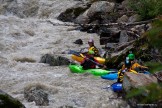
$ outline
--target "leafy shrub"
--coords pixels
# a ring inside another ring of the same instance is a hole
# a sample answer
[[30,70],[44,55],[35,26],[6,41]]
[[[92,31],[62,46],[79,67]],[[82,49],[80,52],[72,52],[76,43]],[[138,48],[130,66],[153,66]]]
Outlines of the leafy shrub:
[[150,84],[150,85],[137,88],[133,89],[129,92],[127,93],[126,98],[127,99],[136,98],[138,101],[138,103],[146,104],[157,103],[161,100],[162,100],[162,92],[161,88],[162,90],[162,86],[161,84],[157,84],[153,83],[154,84]]
[[152,25],[153,25],[153,28],[150,30],[145,34],[147,37],[152,46],[153,46],[160,49],[162,48],[162,20],[159,19],[159,20],[154,21]]
[[129,0],[129,4],[130,8],[137,12],[141,17],[142,20],[145,20],[153,18],[161,14],[162,14],[162,0]]
[[156,62],[146,62],[145,65],[149,67],[150,70],[148,70],[152,73],[159,71],[161,71],[162,69],[162,63]]

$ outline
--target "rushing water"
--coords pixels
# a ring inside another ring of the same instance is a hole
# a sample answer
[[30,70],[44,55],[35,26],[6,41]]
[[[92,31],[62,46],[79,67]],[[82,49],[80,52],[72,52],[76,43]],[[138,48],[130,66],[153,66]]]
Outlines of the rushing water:
[[[95,34],[87,34],[87,33],[74,30],[68,30],[74,27],[68,26],[54,26],[46,20],[50,20],[55,23],[64,23],[55,19],[59,13],[69,7],[77,3],[77,1],[69,0],[39,0],[40,7],[44,5],[47,9],[50,4],[52,4],[53,11],[49,18],[40,19],[37,15],[35,18],[23,18],[23,19],[8,13],[7,15],[0,15],[0,64],[1,62],[0,71],[0,88],[14,97],[18,99],[28,108],[40,108],[39,106],[36,106],[34,102],[27,102],[24,98],[23,92],[25,87],[32,85],[40,84],[44,86],[49,95],[49,99],[50,101],[49,106],[40,107],[43,108],[57,108],[61,106],[73,106],[79,108],[115,108],[119,106],[124,107],[128,107],[123,100],[119,99],[108,99],[112,97],[116,97],[116,94],[109,90],[101,89],[113,83],[115,81],[108,81],[92,75],[80,74],[72,74],[69,70],[67,66],[50,66],[47,64],[39,63],[41,56],[48,53],[53,54],[61,54],[61,52],[65,51],[70,49],[77,50],[81,48],[87,47],[87,40],[91,37],[95,39],[96,46],[101,47],[99,44],[99,37]],[[15,61],[19,58],[29,58],[36,61],[35,63],[30,63],[26,62],[24,63]],[[79,38],[83,40],[84,45],[80,46],[73,43],[76,39],[80,39]],[[25,1],[21,0],[17,0],[20,6]],[[66,54],[62,56],[71,56]]]

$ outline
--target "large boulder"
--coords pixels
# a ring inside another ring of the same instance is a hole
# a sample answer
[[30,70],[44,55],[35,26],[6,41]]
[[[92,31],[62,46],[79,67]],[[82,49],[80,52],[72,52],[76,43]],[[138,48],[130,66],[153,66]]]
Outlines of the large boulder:
[[94,21],[97,20],[102,19],[102,16],[105,16],[112,12],[113,12],[115,5],[114,3],[105,1],[97,1],[99,2],[94,2],[89,9],[82,14],[76,18],[75,22],[81,24],[89,23]]
[[45,55],[41,57],[40,63],[46,63],[50,65],[51,66],[55,66],[68,65],[71,63],[69,59],[65,57],[60,56],[56,55],[46,54]]
[[38,86],[32,86],[30,87],[26,87],[24,90],[24,95],[25,99],[29,102],[33,102],[34,101],[35,102],[37,106],[48,106],[49,104],[48,94],[46,92],[43,88],[44,87]]
[[90,18],[92,17],[96,14],[94,13],[103,13],[107,14],[113,12],[115,5],[116,4],[112,2],[102,1],[97,1],[99,2],[94,2],[89,9],[87,14],[89,18],[90,16]]
[[21,102],[16,99],[12,97],[6,93],[4,91],[0,90],[0,108],[25,108],[25,107]]
[[141,73],[136,74],[127,72],[124,74],[123,85],[123,89],[127,92],[133,88],[137,88],[142,86],[146,86],[152,83],[157,83],[157,78],[155,76]]
[[81,14],[88,8],[87,6],[83,4],[78,4],[80,5],[76,5],[73,7],[66,9],[65,12],[63,12],[56,18],[62,21],[68,22],[72,22]]
[[74,22],[80,24],[88,24],[90,21],[90,19],[87,14],[88,12],[88,10],[85,11],[85,12],[77,17]]

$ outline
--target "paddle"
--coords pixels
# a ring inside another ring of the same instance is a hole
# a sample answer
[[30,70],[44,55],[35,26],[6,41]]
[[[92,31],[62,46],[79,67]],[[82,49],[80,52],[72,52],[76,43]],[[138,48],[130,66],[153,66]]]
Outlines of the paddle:
[[[70,50],[70,54],[73,54],[79,57],[85,58],[85,57],[87,56],[85,56],[79,52],[72,50]],[[99,66],[104,67],[104,65],[102,64],[100,64],[88,58],[85,59],[87,59],[92,62]],[[119,71],[111,70],[107,73],[117,73]]]
[[88,59],[90,61],[99,66],[104,67],[104,65],[98,63],[90,59],[79,52],[73,51],[75,50],[70,50],[71,53],[77,56]]

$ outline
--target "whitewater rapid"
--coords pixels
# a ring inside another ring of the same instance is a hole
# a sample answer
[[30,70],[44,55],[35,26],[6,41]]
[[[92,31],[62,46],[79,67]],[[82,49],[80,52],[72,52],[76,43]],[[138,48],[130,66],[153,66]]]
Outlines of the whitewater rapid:
[[[70,55],[61,53],[70,49],[76,50],[87,47],[87,42],[89,38],[93,37],[97,47],[101,48],[99,41],[99,37],[96,33],[90,34],[85,32],[81,32],[77,30],[73,30],[74,26],[55,26],[48,22],[47,20],[57,23],[63,24],[65,22],[58,21],[56,18],[59,14],[61,12],[77,3],[77,1],[71,0],[39,0],[39,4],[47,8],[50,4],[54,10],[48,18],[40,18],[37,16],[30,18],[20,18],[16,16],[11,14],[5,15],[0,15],[0,72],[0,89],[1,89],[19,100],[28,108],[58,108],[62,106],[72,106],[78,108],[115,108],[119,106],[124,107],[128,107],[123,100],[119,99],[108,99],[117,95],[110,90],[101,89],[111,84],[116,81],[108,81],[92,75],[84,74],[74,74],[70,72],[67,66],[50,66],[47,64],[39,63],[41,57],[47,53],[55,55],[62,55],[70,58]],[[34,102],[27,102],[24,97],[24,88],[33,85],[42,85],[46,91],[49,95],[49,106],[40,107],[36,106]],[[26,62],[19,62],[18,59],[22,59],[24,58],[28,58],[35,61],[34,63]],[[82,46],[72,43],[78,39],[83,39],[83,44]],[[19,4],[26,1],[18,0]]]

